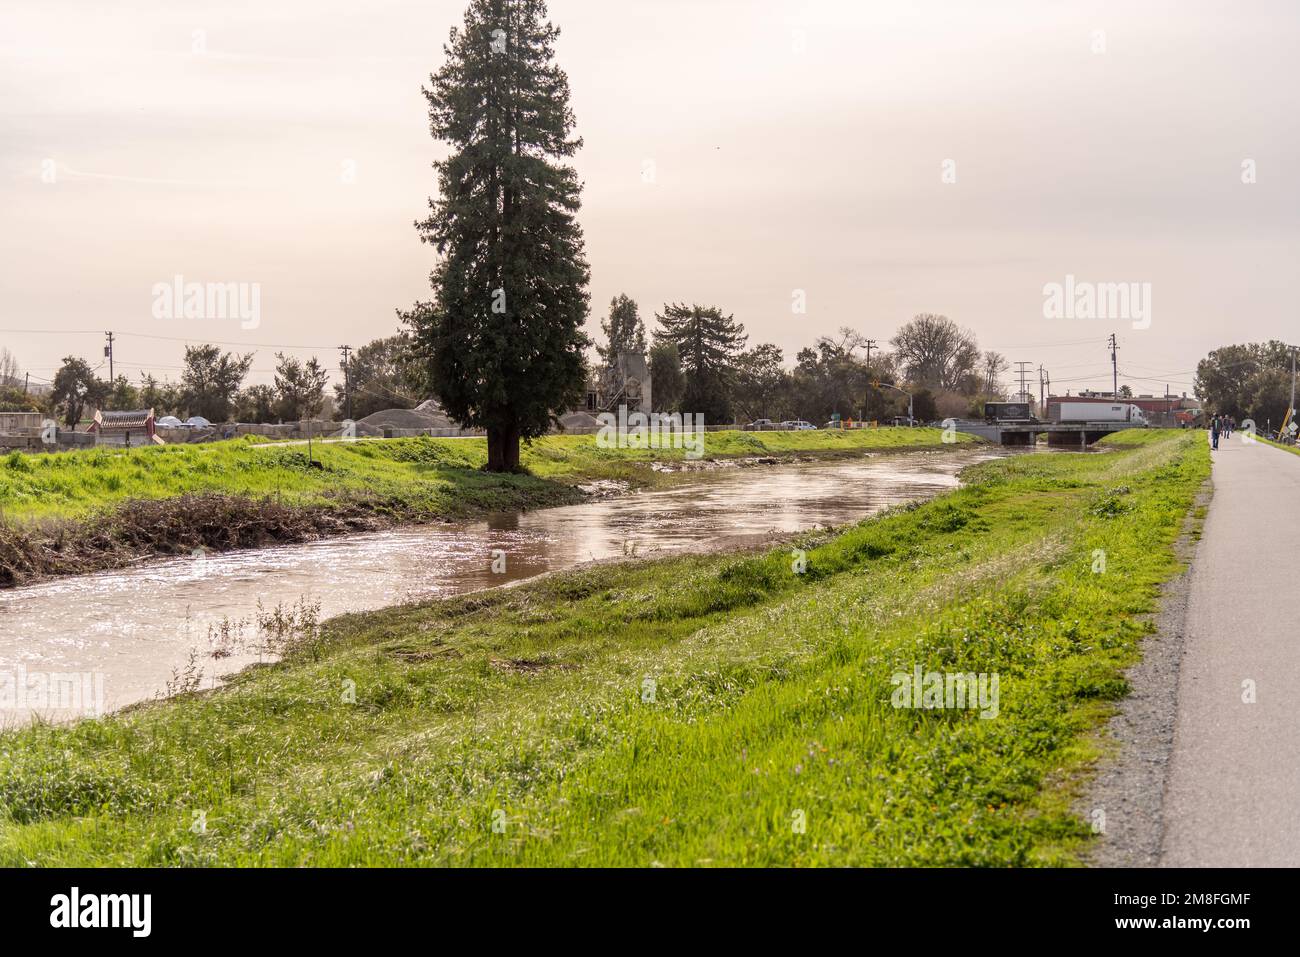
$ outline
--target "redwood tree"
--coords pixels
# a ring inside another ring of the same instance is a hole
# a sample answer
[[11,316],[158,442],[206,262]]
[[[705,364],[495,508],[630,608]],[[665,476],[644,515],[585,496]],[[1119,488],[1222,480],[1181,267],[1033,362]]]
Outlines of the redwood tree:
[[567,76],[554,62],[554,43],[560,32],[548,20],[544,0],[471,0],[462,29],[452,28],[445,62],[425,89],[432,135],[450,146],[447,158],[435,161],[440,195],[429,200],[430,215],[416,225],[422,240],[436,247],[439,258],[431,276],[434,298],[406,314],[431,387],[449,416],[466,426],[487,429],[489,471],[518,470],[520,440],[545,434],[557,415],[581,402],[585,377],[583,324],[589,309],[589,272],[577,214],[582,186],[568,160],[582,144],[574,134]]

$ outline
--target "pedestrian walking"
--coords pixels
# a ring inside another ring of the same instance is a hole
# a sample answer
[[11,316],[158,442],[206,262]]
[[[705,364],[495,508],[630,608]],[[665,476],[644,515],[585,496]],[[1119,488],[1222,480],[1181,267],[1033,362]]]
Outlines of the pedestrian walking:
[[1212,449],[1217,450],[1219,445],[1219,441],[1221,429],[1220,417],[1216,416],[1211,420],[1211,435]]

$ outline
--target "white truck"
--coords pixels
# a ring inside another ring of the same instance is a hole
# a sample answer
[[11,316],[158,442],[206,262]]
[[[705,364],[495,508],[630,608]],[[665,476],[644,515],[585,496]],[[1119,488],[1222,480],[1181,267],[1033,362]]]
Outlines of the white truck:
[[1064,423],[1123,422],[1145,425],[1149,424],[1139,406],[1129,403],[1078,402],[1062,402],[1057,405],[1057,421]]

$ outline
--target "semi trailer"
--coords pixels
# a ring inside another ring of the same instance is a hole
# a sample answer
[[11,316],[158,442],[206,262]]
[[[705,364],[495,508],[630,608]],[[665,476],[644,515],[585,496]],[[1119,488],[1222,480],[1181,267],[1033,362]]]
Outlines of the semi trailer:
[[1056,413],[1054,420],[1063,423],[1126,422],[1147,425],[1148,423],[1142,410],[1136,405],[1129,403],[1060,402],[1054,406]]

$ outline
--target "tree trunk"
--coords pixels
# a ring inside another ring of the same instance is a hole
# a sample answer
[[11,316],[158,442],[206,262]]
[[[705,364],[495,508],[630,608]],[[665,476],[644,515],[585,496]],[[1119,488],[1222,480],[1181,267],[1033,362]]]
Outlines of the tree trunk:
[[488,460],[487,470],[491,472],[519,472],[520,448],[520,435],[518,427],[513,425],[498,427],[489,427],[487,431]]

